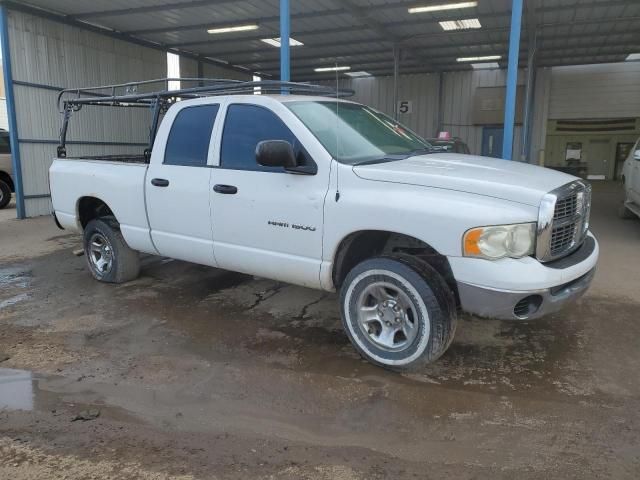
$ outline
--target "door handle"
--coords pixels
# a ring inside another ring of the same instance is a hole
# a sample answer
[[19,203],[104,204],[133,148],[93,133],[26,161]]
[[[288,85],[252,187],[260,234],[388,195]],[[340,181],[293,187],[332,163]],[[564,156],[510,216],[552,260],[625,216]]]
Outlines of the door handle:
[[154,186],[161,187],[165,187],[169,186],[169,180],[159,178],[155,178],[151,180],[151,184]]
[[228,185],[216,184],[213,188],[213,189],[216,193],[225,194],[236,194],[238,190],[236,186]]

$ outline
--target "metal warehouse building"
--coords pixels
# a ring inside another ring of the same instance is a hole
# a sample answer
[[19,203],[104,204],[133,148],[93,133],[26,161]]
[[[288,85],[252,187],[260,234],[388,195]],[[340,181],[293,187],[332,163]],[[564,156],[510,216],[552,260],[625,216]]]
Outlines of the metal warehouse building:
[[[167,77],[167,51],[179,55],[180,77],[281,79],[346,86],[355,90],[355,99],[394,116],[426,138],[445,131],[467,143],[471,152],[566,169],[578,169],[591,179],[614,179],[631,144],[640,136],[640,3],[636,0],[527,0],[481,0],[466,2],[455,0],[334,0],[220,0],[32,0],[28,2],[1,2],[2,49],[9,125],[16,182],[17,217],[21,218],[49,214],[48,169],[56,153],[61,117],[55,102],[62,88],[96,86]],[[143,112],[125,119],[110,115],[93,116],[70,132],[68,143],[80,153],[124,152],[144,150],[148,126]]]

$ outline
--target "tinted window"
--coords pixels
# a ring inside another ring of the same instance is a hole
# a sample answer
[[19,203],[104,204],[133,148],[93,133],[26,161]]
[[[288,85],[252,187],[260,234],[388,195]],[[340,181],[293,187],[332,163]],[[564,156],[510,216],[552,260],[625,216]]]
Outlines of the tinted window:
[[11,153],[10,143],[9,136],[8,132],[4,131],[0,133],[0,154],[6,154]]
[[284,103],[309,129],[332,156],[342,163],[354,164],[366,161],[382,160],[386,161],[401,160],[417,154],[429,153],[432,147],[429,143],[386,115],[359,104],[333,101],[298,101]]
[[[256,163],[256,147],[259,142],[267,140],[285,140],[291,143],[298,158],[303,155],[301,147],[293,134],[277,115],[265,108],[253,105],[235,104],[228,107],[227,111],[221,149],[221,165],[227,168],[247,170],[274,171],[283,171],[279,167],[264,167]],[[305,164],[304,160],[299,163]]]
[[170,131],[165,152],[164,164],[190,166],[205,166],[207,162],[208,150],[213,126],[219,105],[203,105],[184,108],[177,114]]

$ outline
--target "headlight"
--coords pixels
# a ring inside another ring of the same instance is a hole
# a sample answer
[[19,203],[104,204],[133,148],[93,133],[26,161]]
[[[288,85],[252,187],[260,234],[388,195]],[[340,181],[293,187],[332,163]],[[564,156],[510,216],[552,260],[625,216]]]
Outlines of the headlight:
[[519,224],[481,227],[471,229],[466,232],[463,239],[463,256],[476,257],[494,260],[506,257],[519,258],[533,254],[535,246],[536,223]]

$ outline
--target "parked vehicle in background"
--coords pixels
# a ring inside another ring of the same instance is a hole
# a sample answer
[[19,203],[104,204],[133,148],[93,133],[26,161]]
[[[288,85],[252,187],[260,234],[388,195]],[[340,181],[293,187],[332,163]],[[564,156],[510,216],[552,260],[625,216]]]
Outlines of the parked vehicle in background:
[[640,138],[631,150],[624,164],[622,177],[625,194],[625,198],[620,208],[620,216],[623,218],[633,218],[640,217]]
[[[66,102],[64,110],[77,116],[82,105],[106,103],[109,107],[140,102],[149,110],[166,113],[146,155],[67,158],[64,142],[65,120],[59,153],[49,172],[55,219],[62,227],[83,232],[88,267],[96,280],[121,283],[137,278],[140,267],[138,252],[155,254],[328,291],[339,291],[343,327],[357,351],[372,363],[398,370],[414,369],[443,355],[453,339],[459,310],[486,317],[527,321],[556,311],[585,293],[594,275],[599,246],[589,231],[590,186],[570,175],[518,162],[435,151],[429,143],[389,117],[364,105],[326,96],[270,95],[236,94],[243,85],[231,84],[229,96],[222,90],[195,89],[118,97],[86,97]],[[188,97],[213,91],[219,96]],[[164,100],[162,109],[147,103]],[[254,83],[248,83],[244,91],[253,92]]]
[[14,191],[14,187],[13,172],[9,134],[6,130],[0,129],[0,209],[5,208],[9,203],[11,199],[11,195]]
[[466,143],[461,139],[457,137],[452,137],[448,138],[431,138],[426,140],[431,144],[435,151],[448,153],[471,154],[470,150]]

